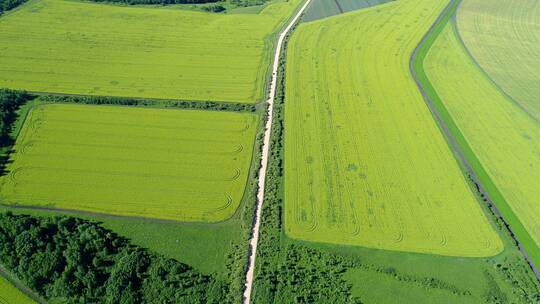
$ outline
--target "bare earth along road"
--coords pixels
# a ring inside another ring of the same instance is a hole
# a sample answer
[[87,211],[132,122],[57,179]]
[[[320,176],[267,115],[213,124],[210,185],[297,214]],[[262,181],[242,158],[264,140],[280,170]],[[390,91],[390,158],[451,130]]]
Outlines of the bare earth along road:
[[262,150],[261,167],[259,172],[257,200],[255,212],[255,216],[250,243],[250,252],[248,268],[246,273],[244,295],[244,304],[250,304],[254,274],[255,264],[259,234],[263,200],[264,200],[265,183],[267,168],[270,140],[271,130],[273,115],[273,107],[277,83],[277,73],[279,65],[279,60],[283,46],[284,40],[312,0],[307,0],[286,27],[282,31],[279,35],[278,41],[276,47],[272,71],[272,77],[270,85],[270,90],[267,101],[268,105],[268,114],[266,123]]

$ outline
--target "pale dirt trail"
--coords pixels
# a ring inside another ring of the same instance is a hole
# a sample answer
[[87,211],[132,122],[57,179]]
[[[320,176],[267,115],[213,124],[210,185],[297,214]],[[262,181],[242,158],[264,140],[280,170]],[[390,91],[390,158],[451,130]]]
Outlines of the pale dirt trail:
[[272,77],[270,85],[270,90],[267,101],[268,105],[268,114],[265,129],[263,145],[262,149],[261,166],[258,176],[258,190],[254,221],[250,243],[250,253],[248,267],[245,279],[245,287],[243,297],[243,304],[250,304],[254,274],[257,249],[262,211],[262,206],[264,198],[265,184],[269,152],[271,129],[273,117],[273,106],[275,97],[277,82],[277,73],[279,65],[279,60],[283,46],[284,41],[289,32],[299,19],[311,1],[312,0],[306,0],[294,17],[279,35],[274,58],[272,70]]

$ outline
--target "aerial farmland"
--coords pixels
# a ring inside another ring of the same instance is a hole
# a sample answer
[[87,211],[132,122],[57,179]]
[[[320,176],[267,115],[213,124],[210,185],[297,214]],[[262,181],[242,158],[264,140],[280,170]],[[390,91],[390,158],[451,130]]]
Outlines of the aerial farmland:
[[0,303],[240,303],[244,304],[333,303],[471,303],[540,303],[540,126],[538,121],[540,90],[540,2],[529,0],[45,0],[0,0]]

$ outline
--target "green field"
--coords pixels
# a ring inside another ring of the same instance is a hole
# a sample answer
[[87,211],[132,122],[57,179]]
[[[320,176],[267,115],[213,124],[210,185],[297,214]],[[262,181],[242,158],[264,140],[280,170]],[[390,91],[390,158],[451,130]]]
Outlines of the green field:
[[313,0],[302,18],[302,20],[306,22],[324,18],[368,7],[373,6],[392,1],[393,0]]
[[0,277],[0,304],[27,304],[36,303],[32,299],[28,298],[25,294],[11,284],[11,283],[1,276]]
[[238,14],[230,15],[206,13],[167,8],[155,8],[133,7],[60,0],[34,0],[0,17],[0,87],[48,92],[82,94],[195,100],[218,100],[253,103],[263,98],[267,73],[272,53],[272,36],[289,17],[301,1],[277,2],[266,7],[258,14]]
[[409,60],[414,48],[448,2],[431,1],[399,1],[387,5],[301,25],[291,39],[288,52],[285,121],[285,230],[292,238],[321,242],[355,245],[384,249],[458,256],[492,256],[502,251],[503,245],[491,226],[424,102],[409,72]]
[[538,102],[540,94],[540,31],[540,2],[536,0],[491,0],[487,1],[479,0],[464,0],[457,14],[458,29],[467,47],[476,61],[489,75],[497,85],[538,122],[540,118],[540,102]]
[[253,144],[258,122],[257,115],[222,112],[172,110],[65,104],[49,104],[34,107],[29,114],[14,147],[13,161],[8,168],[9,173],[1,179],[0,198],[4,204],[18,204],[130,216],[135,216],[184,221],[204,221],[213,222],[225,220],[235,212],[243,196],[253,153]]
[[[537,203],[540,199],[540,189],[537,184],[540,179],[540,125],[515,104],[506,98],[478,67],[469,56],[456,35],[454,28],[450,23],[445,29],[430,51],[425,62],[426,73],[450,114],[489,176],[537,244],[540,244],[540,207]],[[539,250],[530,252],[534,258]],[[498,209],[505,210],[505,206],[500,205]],[[519,226],[510,224],[517,231]],[[518,233],[518,240],[523,235]]]

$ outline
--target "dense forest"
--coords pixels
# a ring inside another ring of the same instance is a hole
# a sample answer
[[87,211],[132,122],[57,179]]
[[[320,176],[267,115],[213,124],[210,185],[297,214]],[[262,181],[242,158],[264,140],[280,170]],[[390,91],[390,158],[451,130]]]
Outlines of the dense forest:
[[0,214],[0,263],[30,288],[48,300],[57,300],[69,303],[222,303],[228,287],[209,276],[200,274],[190,266],[130,244],[127,240],[93,222],[71,217],[37,217],[26,215],[17,215],[8,212]]

